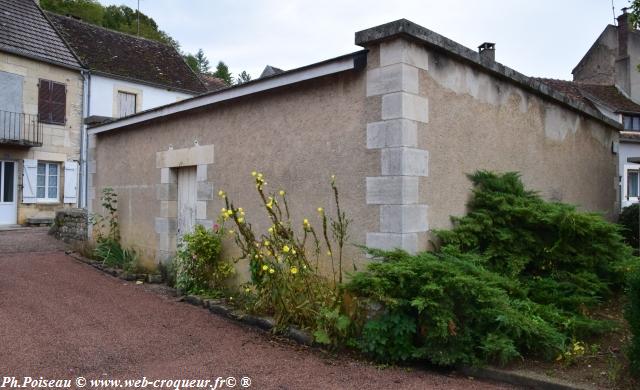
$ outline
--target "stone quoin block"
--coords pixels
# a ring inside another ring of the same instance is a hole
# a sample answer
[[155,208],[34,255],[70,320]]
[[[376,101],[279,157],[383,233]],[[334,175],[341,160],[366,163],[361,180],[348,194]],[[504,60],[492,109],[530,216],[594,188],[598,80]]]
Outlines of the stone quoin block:
[[406,233],[402,234],[392,233],[367,233],[366,240],[366,245],[367,247],[385,250],[392,250],[397,248],[402,249],[410,253],[416,253],[418,248],[418,233]]
[[170,217],[174,218],[177,217],[177,201],[160,201],[160,216],[163,217]]
[[208,177],[207,178],[208,168],[208,164],[199,164],[196,169],[197,169],[196,175],[197,181],[201,182],[206,181],[207,181]]
[[199,219],[203,220],[207,218],[207,201],[197,201],[196,204],[196,218]]
[[197,199],[198,201],[205,200],[210,200],[214,199],[214,188],[213,183],[207,182],[197,182]]
[[417,94],[419,89],[418,72],[417,68],[403,64],[395,64],[384,67],[372,69],[366,72],[366,91],[367,96],[374,96],[394,92],[407,92]]
[[155,229],[156,233],[161,234],[175,234],[177,231],[177,218],[157,217],[155,219]]
[[389,147],[397,147],[402,146],[413,147],[417,147],[417,122],[406,119],[395,119],[391,120],[376,122],[367,124],[367,148],[374,149]]
[[428,123],[428,101],[426,98],[416,95],[404,92],[397,92],[383,95],[382,100],[382,118],[383,120],[403,118],[425,123]]
[[418,177],[402,176],[385,176],[381,177],[366,177],[366,200],[367,204],[414,204],[418,202]]
[[421,69],[428,70],[428,53],[424,48],[412,42],[402,39],[391,40],[380,44],[380,67],[401,63],[411,65]]
[[157,184],[156,186],[157,200],[166,201],[177,200],[177,183],[164,183],[162,184]]
[[428,177],[428,152],[424,150],[414,148],[398,147],[396,148],[388,148],[382,149],[381,156],[381,165],[382,175],[396,175],[417,176]]
[[177,183],[177,176],[176,171],[170,168],[161,168],[160,171],[160,183],[164,184],[173,183]]
[[380,228],[381,232],[390,233],[411,233],[424,232],[428,231],[428,218],[427,214],[428,206],[417,204],[415,205],[384,205],[380,206]]

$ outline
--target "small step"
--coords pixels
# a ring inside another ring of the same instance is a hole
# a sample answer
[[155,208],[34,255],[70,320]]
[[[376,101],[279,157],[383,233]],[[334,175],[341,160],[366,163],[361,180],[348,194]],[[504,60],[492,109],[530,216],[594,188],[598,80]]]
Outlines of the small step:
[[38,226],[43,227],[50,226],[53,224],[54,218],[52,217],[28,217],[26,221],[27,226]]

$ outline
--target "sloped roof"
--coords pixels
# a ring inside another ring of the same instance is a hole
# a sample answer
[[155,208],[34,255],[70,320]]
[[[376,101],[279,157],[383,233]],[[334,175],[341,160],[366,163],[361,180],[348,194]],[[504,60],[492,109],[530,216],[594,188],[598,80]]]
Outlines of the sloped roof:
[[201,80],[206,87],[208,91],[214,91],[229,87],[223,80],[219,78],[202,72],[199,76]]
[[609,85],[589,84],[564,80],[550,79],[541,78],[540,81],[548,85],[559,92],[590,106],[596,108],[595,103],[602,104],[614,112],[623,113],[640,113],[640,106],[627,97],[614,85]]
[[265,77],[269,77],[278,74],[285,72],[281,69],[270,65],[266,65],[263,71],[259,77],[261,78]]
[[33,0],[0,0],[0,50],[62,66],[80,69],[81,65],[67,45],[47,19],[42,11]]
[[198,77],[185,62],[179,53],[171,46],[155,41],[118,32],[90,24],[71,17],[63,16],[47,12],[48,16],[76,54],[86,67],[93,71],[160,86],[197,93],[205,92],[206,88]]

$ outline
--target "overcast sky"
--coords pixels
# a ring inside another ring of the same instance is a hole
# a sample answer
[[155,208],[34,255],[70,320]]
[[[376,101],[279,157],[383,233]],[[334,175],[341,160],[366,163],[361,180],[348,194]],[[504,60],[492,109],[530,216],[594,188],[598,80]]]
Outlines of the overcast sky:
[[[202,47],[213,66],[220,60],[226,61],[234,75],[246,69],[255,79],[267,63],[287,70],[358,50],[354,43],[354,32],[401,18],[405,18],[474,49],[481,43],[487,41],[496,43],[496,60],[527,75],[571,79],[571,71],[607,24],[613,23],[612,0],[460,0],[456,1],[414,0],[351,1],[347,0],[304,1],[282,0],[244,1],[224,0],[140,0],[141,11],[155,19],[160,28],[179,41],[184,51],[193,52]],[[99,0],[104,4],[125,4],[136,9],[137,0]],[[616,16],[629,0],[614,0]]]

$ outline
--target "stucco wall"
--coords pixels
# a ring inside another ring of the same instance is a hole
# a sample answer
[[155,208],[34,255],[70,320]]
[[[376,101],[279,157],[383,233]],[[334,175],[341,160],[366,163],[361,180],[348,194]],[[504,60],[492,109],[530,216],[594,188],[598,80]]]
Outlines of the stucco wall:
[[614,218],[617,199],[617,156],[612,153],[612,144],[617,138],[617,131],[596,120],[545,100],[516,86],[441,54],[428,51],[429,69],[420,73],[420,93],[429,99],[429,122],[419,128],[419,145],[429,151],[429,175],[425,180],[421,197],[429,207],[429,226],[436,229],[450,227],[450,215],[459,216],[465,213],[471,185],[465,174],[481,169],[500,171],[519,171],[527,188],[538,191],[544,198],[576,204],[582,209],[601,212],[609,218]]
[[[336,174],[340,189],[342,207],[354,221],[350,241],[359,244],[364,244],[365,235],[378,221],[377,211],[366,206],[363,178],[378,170],[376,151],[367,151],[364,128],[368,114],[365,106],[364,73],[347,72],[244,98],[183,115],[177,115],[132,129],[98,134],[95,140],[95,147],[96,173],[90,180],[90,185],[96,189],[92,206],[97,212],[101,188],[112,186],[120,196],[119,214],[125,246],[134,246],[143,252],[146,260],[152,262],[159,243],[154,228],[154,219],[161,215],[160,204],[156,199],[156,185],[161,182],[160,171],[156,166],[156,153],[168,150],[170,145],[175,149],[192,147],[196,139],[201,146],[214,144],[215,162],[207,171],[208,181],[213,183],[213,193],[223,188],[237,205],[247,210],[247,220],[263,231],[268,227],[264,212],[258,208],[258,198],[251,173],[255,170],[265,173],[270,190],[285,189],[288,193],[293,220],[301,225],[303,218],[309,218],[313,225],[318,223],[316,207],[330,208],[332,197],[329,180],[331,174]],[[224,204],[215,194],[207,207],[207,218],[215,220]],[[357,248],[350,247],[346,258],[364,259]]]
[[[0,51],[0,71],[16,74],[23,77],[23,97],[22,112],[28,114],[38,114],[38,85],[39,79],[46,79],[65,84],[67,88],[66,117],[66,125],[43,124],[43,147],[22,148],[8,147],[0,144],[0,158],[19,161],[25,159],[35,159],[44,161],[61,162],[68,160],[78,160],[80,149],[80,136],[82,109],[82,94],[83,82],[80,72],[21,57],[6,53]],[[18,163],[18,223],[24,223],[27,218],[39,212],[45,212],[53,216],[53,210],[65,206],[61,203],[55,204],[22,204],[22,164]],[[62,193],[64,186],[63,170],[61,164],[60,191],[60,202],[62,202]]]
[[574,81],[578,81],[587,83],[606,84],[615,84],[615,62],[617,55],[618,46],[617,35],[617,28],[609,24],[597,39],[581,61],[579,65],[573,70]]
[[186,93],[159,88],[138,83],[92,75],[91,80],[90,115],[104,116],[109,117],[117,117],[116,97],[118,91],[133,93],[137,94],[137,111],[142,111],[188,98],[192,96]]

